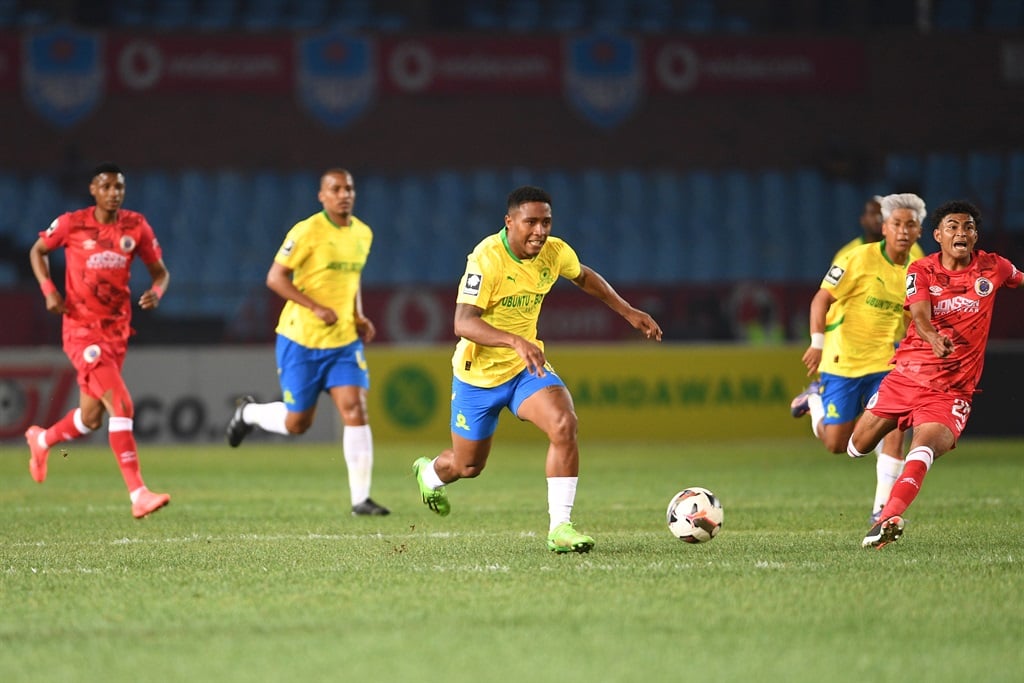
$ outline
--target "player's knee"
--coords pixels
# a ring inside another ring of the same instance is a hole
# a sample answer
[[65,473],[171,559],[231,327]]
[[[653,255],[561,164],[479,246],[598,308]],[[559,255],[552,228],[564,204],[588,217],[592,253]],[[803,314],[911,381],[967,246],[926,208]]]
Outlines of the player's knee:
[[81,409],[80,418],[83,425],[92,431],[96,431],[102,426],[103,410],[102,405],[97,405],[95,408]]
[[847,448],[850,441],[849,435],[831,434],[826,432],[822,439],[823,444],[830,453],[837,454],[842,454],[847,452]]
[[314,421],[310,418],[292,419],[290,415],[286,420],[285,425],[289,434],[300,435],[309,430]]
[[578,427],[578,418],[574,411],[567,410],[559,414],[549,429],[549,439],[554,443],[570,443],[575,441],[577,437]]

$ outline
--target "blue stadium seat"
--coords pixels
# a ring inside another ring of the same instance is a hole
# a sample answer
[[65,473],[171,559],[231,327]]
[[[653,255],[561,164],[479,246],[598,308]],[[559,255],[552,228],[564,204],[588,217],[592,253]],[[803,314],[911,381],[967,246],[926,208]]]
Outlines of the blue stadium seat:
[[946,201],[964,196],[965,172],[964,165],[961,161],[959,155],[952,153],[931,153],[926,156],[923,195],[927,206],[934,207]]
[[715,28],[715,12],[714,0],[690,0],[681,4],[681,14],[676,22],[678,28],[690,33],[709,33]]
[[159,237],[163,238],[164,234],[170,235],[170,224],[178,209],[180,191],[178,176],[163,170],[147,170],[133,175],[131,179],[126,185],[125,207],[140,211],[145,215]]
[[522,33],[533,32],[540,27],[543,13],[540,0],[516,0],[506,4],[504,22],[505,29],[514,33]]
[[244,28],[250,31],[271,31],[281,28],[284,24],[286,5],[286,0],[247,0],[241,16],[241,23]]
[[151,18],[153,27],[159,30],[175,30],[187,27],[192,21],[191,0],[155,0]]
[[973,29],[975,20],[975,0],[935,0],[932,21],[934,28],[943,31],[965,33]]
[[489,31],[496,31],[502,28],[502,17],[496,0],[476,0],[465,4],[465,23],[467,28]]
[[837,225],[828,220],[830,209],[826,205],[828,192],[825,179],[817,169],[805,168],[795,172],[795,195],[798,201],[788,209],[791,221],[795,224],[797,238],[803,246],[799,260],[795,263],[793,277],[798,280],[820,280],[837,248],[856,235],[856,223]]
[[331,10],[329,16],[330,25],[347,30],[354,30],[372,28],[374,20],[373,5],[372,0],[342,0],[331,5]]
[[686,181],[689,187],[691,227],[683,243],[687,245],[688,260],[685,265],[686,280],[696,282],[712,282],[724,279],[726,266],[723,261],[723,253],[730,245],[724,244],[721,226],[721,214],[724,198],[714,175],[707,171],[698,170],[689,173]]
[[995,215],[999,208],[999,191],[1003,181],[1003,156],[997,152],[974,151],[967,155],[966,164],[966,186],[969,199],[977,205],[984,215]]
[[653,248],[647,256],[651,267],[651,275],[654,281],[660,284],[684,282],[692,277],[687,268],[688,254],[692,248],[691,244],[700,237],[691,232],[684,219],[687,214],[675,212],[658,212],[651,216],[650,223],[655,239]]
[[591,20],[593,28],[599,31],[610,31],[614,32],[621,31],[629,25],[631,10],[630,0],[595,0],[592,5],[593,13]]
[[669,0],[637,0],[634,5],[634,16],[630,26],[634,29],[646,33],[663,33],[671,30],[673,21],[673,3]]
[[729,257],[720,264],[722,276],[728,278],[747,278],[755,276],[762,264],[758,262],[758,251],[763,237],[755,226],[757,219],[757,191],[747,172],[739,170],[728,170],[723,173],[720,179],[723,192],[723,201],[720,207],[721,224],[716,233],[716,237],[721,239],[728,247]]
[[587,21],[587,8],[584,0],[561,0],[550,4],[545,11],[545,22],[552,32],[568,32],[580,30],[584,27]]
[[1007,161],[1007,168],[1003,198],[1004,209],[1003,213],[1004,229],[1018,233],[1024,232],[1024,150],[1018,150],[1009,153]]
[[755,263],[750,273],[738,275],[741,279],[759,276],[775,281],[787,280],[795,276],[797,262],[801,260],[804,243],[798,232],[795,213],[803,208],[795,192],[795,179],[780,170],[769,170],[756,174],[761,204],[757,214],[759,225],[755,225],[755,233],[752,237],[758,240],[759,246],[755,254]]
[[24,186],[24,209],[18,232],[29,237],[24,244],[30,244],[35,241],[36,234],[49,226],[56,217],[63,213],[80,207],[64,199],[55,178],[48,174],[36,174],[28,178]]
[[122,0],[110,4],[111,20],[114,26],[128,28],[140,28],[147,27],[150,23],[150,15],[147,0]]
[[664,213],[671,216],[683,213],[688,201],[688,185],[684,176],[673,171],[655,171],[650,176],[649,182],[651,186],[648,195],[651,201],[650,212],[655,213]]
[[[226,31],[235,25],[238,8],[238,0],[200,0],[196,9],[191,23],[196,28],[203,31]],[[115,1],[114,5],[120,4]]]
[[1024,27],[1024,4],[1017,0],[989,0],[987,13],[985,17],[984,24],[987,30],[995,32],[1010,32],[1017,31]]
[[18,0],[0,0],[0,28],[9,28],[15,25],[18,14],[19,4]]
[[23,223],[22,218],[25,196],[25,191],[22,183],[15,173],[3,170],[0,174],[0,204],[3,208],[3,214],[0,218],[0,234],[9,234],[16,237],[16,242],[28,244],[34,241],[37,230],[33,231]]
[[614,191],[617,198],[616,202],[618,210],[624,214],[632,217],[632,221],[639,223],[644,221],[651,210],[651,202],[648,197],[649,180],[646,174],[636,169],[626,168],[620,170],[614,174]]
[[329,5],[328,0],[302,0],[290,3],[288,12],[283,20],[283,26],[295,30],[304,30],[322,27],[326,23],[329,12]]
[[617,199],[614,195],[614,189],[611,177],[611,173],[602,169],[588,168],[582,171],[579,176],[579,182],[581,201],[587,210],[600,215],[610,213]]
[[912,153],[891,153],[886,157],[885,166],[885,177],[888,182],[889,189],[885,194],[905,192],[919,192],[923,176],[924,165],[920,156]]

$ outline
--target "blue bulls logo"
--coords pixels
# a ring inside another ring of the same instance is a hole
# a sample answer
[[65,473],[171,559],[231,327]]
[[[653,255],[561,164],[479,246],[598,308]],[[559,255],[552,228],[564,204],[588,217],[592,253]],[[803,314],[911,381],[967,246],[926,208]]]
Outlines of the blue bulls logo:
[[24,42],[23,88],[28,101],[41,115],[59,127],[66,128],[78,122],[94,110],[100,99],[103,83],[103,74],[100,62],[100,40],[93,35],[66,27],[57,27],[27,36]]
[[566,93],[570,103],[589,120],[602,128],[611,128],[621,123],[632,114],[639,102],[643,84],[641,53],[635,41],[626,37],[607,35],[594,35],[580,38],[568,38],[565,43],[566,57]]
[[318,118],[329,126],[337,128],[345,126],[367,109],[374,97],[376,90],[377,77],[373,43],[369,40],[344,35],[335,31],[302,40],[299,45],[297,84],[301,101]]

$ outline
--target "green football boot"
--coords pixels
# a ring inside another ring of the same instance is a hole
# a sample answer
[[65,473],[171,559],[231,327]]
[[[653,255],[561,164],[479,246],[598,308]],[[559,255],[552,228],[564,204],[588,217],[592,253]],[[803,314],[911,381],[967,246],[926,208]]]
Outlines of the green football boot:
[[430,488],[423,480],[421,474],[421,470],[432,462],[431,458],[421,457],[416,460],[413,465],[413,471],[420,489],[423,503],[440,516],[447,516],[450,512],[450,505],[444,485],[435,489]]
[[549,534],[547,541],[548,549],[557,553],[575,552],[580,553],[588,553],[594,546],[595,542],[592,537],[579,533],[574,527],[572,522],[565,522],[555,527]]

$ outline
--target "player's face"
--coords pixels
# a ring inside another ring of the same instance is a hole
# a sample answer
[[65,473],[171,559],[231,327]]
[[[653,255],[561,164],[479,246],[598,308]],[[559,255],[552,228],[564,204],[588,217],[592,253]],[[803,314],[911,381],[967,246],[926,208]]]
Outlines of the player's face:
[[922,227],[918,220],[915,212],[911,209],[901,208],[892,211],[888,219],[883,224],[883,236],[886,241],[887,245],[891,245],[896,252],[902,255],[906,254],[921,236]]
[[861,216],[860,221],[862,227],[866,232],[879,237],[883,236],[881,208],[879,202],[871,200],[865,203],[864,210]]
[[942,254],[958,261],[969,260],[978,238],[976,222],[970,214],[947,214],[940,222],[933,234],[935,240],[940,246]]
[[526,259],[535,257],[540,251],[551,232],[552,218],[551,206],[545,202],[525,202],[505,216],[505,222],[509,247],[518,258]]
[[356,195],[352,175],[345,173],[328,173],[322,178],[318,198],[324,209],[335,222],[347,222],[352,213]]
[[123,175],[119,173],[101,173],[94,177],[89,187],[89,192],[95,200],[97,208],[105,211],[116,212],[121,206],[124,200],[125,192],[125,180]]

